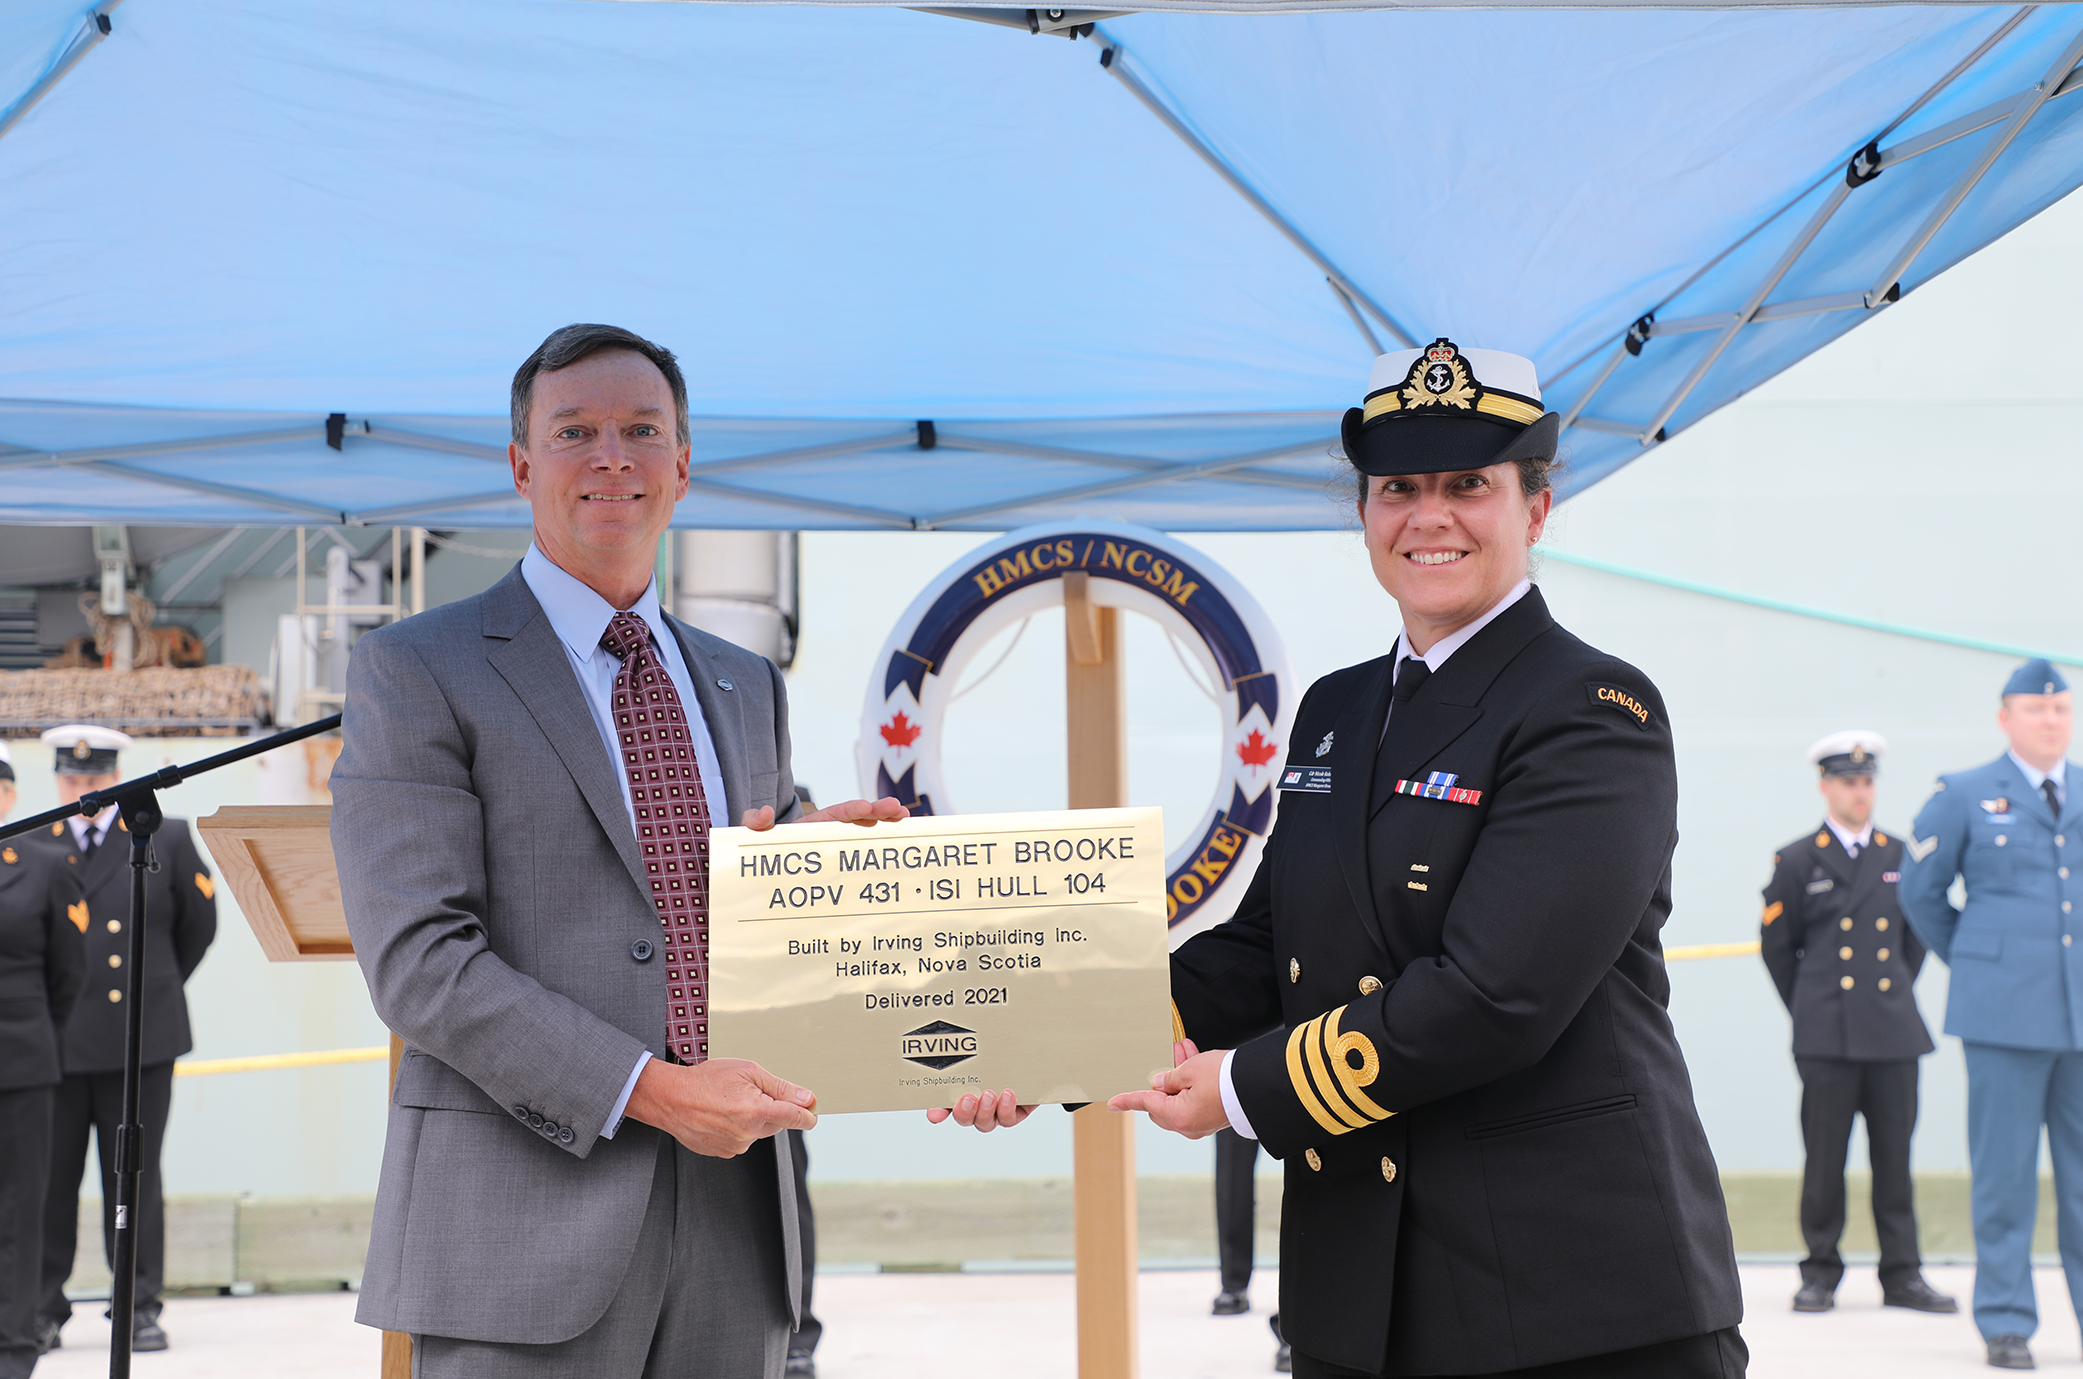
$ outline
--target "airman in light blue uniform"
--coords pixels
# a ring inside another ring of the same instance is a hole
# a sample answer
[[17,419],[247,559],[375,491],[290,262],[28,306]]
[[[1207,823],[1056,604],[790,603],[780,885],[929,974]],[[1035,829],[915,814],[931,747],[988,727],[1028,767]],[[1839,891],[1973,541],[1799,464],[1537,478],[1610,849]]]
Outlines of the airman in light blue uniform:
[[[1912,827],[1898,893],[1913,931],[1952,971],[1944,1032],[1963,1040],[1968,1077],[1972,1204],[1977,1260],[1974,1313],[1993,1367],[2033,1368],[2027,1342],[2038,1322],[2030,1268],[2041,1125],[2048,1133],[2057,1194],[2059,1247],[2072,1298],[2083,1310],[2083,942],[2083,913],[2083,791],[2067,772],[2073,701],[2066,680],[2045,659],[2021,666],[2005,686],[1999,720],[2012,746],[1988,765],[1944,776]],[[1964,883],[1965,905],[1956,911],[1947,895],[1957,875]]]

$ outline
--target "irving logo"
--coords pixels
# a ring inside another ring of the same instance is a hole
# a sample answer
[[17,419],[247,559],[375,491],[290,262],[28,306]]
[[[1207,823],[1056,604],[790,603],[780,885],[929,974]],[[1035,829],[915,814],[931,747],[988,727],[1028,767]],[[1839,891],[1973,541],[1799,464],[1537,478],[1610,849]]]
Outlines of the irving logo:
[[946,1069],[977,1055],[978,1039],[974,1031],[943,1021],[935,1021],[900,1036],[900,1055],[907,1060],[937,1071]]

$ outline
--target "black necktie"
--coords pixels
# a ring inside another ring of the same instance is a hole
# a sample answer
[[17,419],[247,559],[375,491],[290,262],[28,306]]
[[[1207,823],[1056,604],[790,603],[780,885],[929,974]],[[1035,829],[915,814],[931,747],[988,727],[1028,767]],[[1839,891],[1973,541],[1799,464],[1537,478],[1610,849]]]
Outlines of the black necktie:
[[85,835],[82,850],[83,856],[91,856],[99,844],[101,831],[95,823],[89,822],[85,828]]
[[2061,807],[2057,788],[2051,777],[2042,781],[2040,789],[2054,818],[2058,821],[2061,815]]
[[1844,845],[1848,858],[1855,860],[1859,853],[1861,845],[1856,839]]
[[1422,659],[1407,656],[1399,664],[1393,688],[1393,698],[1399,702],[1411,700],[1431,674],[1429,667]]

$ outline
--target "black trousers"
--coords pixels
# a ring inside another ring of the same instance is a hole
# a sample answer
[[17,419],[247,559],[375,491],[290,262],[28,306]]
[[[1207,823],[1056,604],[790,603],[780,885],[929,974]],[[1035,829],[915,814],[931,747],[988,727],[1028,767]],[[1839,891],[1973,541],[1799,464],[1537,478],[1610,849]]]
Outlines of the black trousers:
[[1215,1206],[1221,1289],[1225,1292],[1242,1293],[1248,1289],[1254,1265],[1255,1235],[1255,1169],[1261,1146],[1226,1127],[1215,1133]]
[[[104,1250],[114,1268],[115,1154],[116,1133],[122,1118],[122,1073],[69,1074],[56,1088],[49,1183],[42,1223],[42,1299],[37,1310],[46,1319],[67,1320],[73,1311],[63,1292],[76,1260],[79,1188],[84,1170],[88,1133],[93,1130],[101,1166]],[[165,1220],[160,1164],[170,1106],[172,1062],[141,1069],[140,1106],[143,1146],[137,1231],[136,1311],[157,1317],[164,1280]]]
[[1803,1281],[1835,1290],[1845,1269],[1838,1247],[1847,1218],[1845,1174],[1854,1115],[1865,1117],[1872,1179],[1872,1206],[1880,1251],[1879,1276],[1884,1289],[1895,1288],[1920,1276],[1921,1263],[1913,1201],[1910,1148],[1917,1113],[1919,1069],[1916,1060],[1873,1062],[1796,1058],[1803,1085],[1801,1121],[1806,1156],[1799,1218],[1808,1254],[1801,1267]]
[[[1738,1330],[1734,1327],[1700,1336],[1511,1371],[1495,1372],[1480,1379],[1745,1379],[1749,1354]],[[1293,1355],[1295,1379],[1377,1379],[1367,1373],[1314,1359],[1297,1348]],[[1479,1376],[1451,1376],[1446,1379],[1479,1379]]]
[[813,1209],[807,1182],[808,1159],[804,1133],[791,1130],[781,1132],[793,1157],[802,1272],[800,1307],[801,1323],[788,1340],[788,1349],[792,1352],[814,1353],[822,1334],[822,1324],[811,1311],[817,1253]]
[[0,1379],[26,1379],[37,1363],[36,1318],[42,1268],[41,1233],[50,1162],[53,1088],[45,1087],[0,1091]]

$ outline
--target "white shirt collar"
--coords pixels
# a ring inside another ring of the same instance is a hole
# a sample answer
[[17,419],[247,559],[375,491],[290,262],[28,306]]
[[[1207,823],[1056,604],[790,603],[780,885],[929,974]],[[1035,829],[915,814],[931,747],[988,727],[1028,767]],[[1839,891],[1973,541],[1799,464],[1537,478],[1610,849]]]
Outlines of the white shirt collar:
[[2057,761],[2051,772],[2042,772],[2028,764],[2012,750],[2008,749],[2006,754],[2016,767],[2023,773],[2034,790],[2038,791],[2045,780],[2051,779],[2055,782],[2057,789],[2065,794],[2066,790],[2065,773],[2066,759]]
[[[531,543],[521,562],[521,575],[547,616],[555,632],[580,662],[587,661],[600,648],[600,640],[617,610],[588,585],[561,568]],[[664,629],[655,576],[631,610],[650,627],[655,638]]]
[[[1505,611],[1525,596],[1531,589],[1530,579],[1520,579],[1505,596],[1479,617],[1459,630],[1440,639],[1421,657],[1429,672],[1436,674],[1450,657]],[[1407,631],[1398,636],[1395,666],[1400,667],[1401,660],[1412,655]]]
[[1826,814],[1826,825],[1849,854],[1855,844],[1862,849],[1870,844],[1874,830],[1871,821],[1859,831],[1855,833],[1849,832],[1832,816]]

